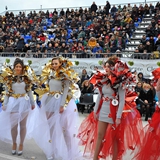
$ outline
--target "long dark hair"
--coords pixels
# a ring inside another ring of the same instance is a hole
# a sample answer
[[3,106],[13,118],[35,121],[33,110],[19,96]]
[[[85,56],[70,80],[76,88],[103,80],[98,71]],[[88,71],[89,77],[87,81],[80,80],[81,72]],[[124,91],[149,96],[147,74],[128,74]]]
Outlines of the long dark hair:
[[118,57],[114,55],[114,56],[109,57],[108,60],[103,64],[106,65],[108,63],[110,67],[116,66],[115,65],[116,63],[119,58]]
[[13,67],[15,68],[16,65],[19,64],[22,66],[22,71],[24,68],[24,64],[23,60],[22,60],[18,58],[16,58],[14,62]]

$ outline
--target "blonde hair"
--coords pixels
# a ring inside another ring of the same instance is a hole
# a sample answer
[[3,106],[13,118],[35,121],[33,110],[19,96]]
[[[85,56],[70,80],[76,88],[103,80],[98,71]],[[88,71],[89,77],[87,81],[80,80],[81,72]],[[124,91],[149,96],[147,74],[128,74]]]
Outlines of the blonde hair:
[[143,88],[147,88],[151,89],[151,85],[146,83],[143,83]]
[[82,87],[84,87],[86,82],[88,82],[88,87],[87,88],[91,87],[90,86],[90,81],[88,80],[84,80],[82,84]]
[[61,64],[63,62],[61,57],[53,57],[51,61],[56,60],[58,60]]

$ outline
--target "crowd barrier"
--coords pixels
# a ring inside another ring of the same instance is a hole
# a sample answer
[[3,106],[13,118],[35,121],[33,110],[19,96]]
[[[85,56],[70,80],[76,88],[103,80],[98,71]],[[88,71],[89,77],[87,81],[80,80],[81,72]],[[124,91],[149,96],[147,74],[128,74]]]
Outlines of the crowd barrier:
[[17,57],[34,58],[51,58],[57,56],[62,56],[70,58],[102,58],[109,57],[113,55],[117,55],[119,57],[124,58],[141,59],[156,59],[160,59],[160,53],[157,51],[156,51],[152,53],[135,53],[131,52],[111,53],[94,53],[90,52],[84,53],[51,53],[43,53],[25,52],[0,52],[0,57]]

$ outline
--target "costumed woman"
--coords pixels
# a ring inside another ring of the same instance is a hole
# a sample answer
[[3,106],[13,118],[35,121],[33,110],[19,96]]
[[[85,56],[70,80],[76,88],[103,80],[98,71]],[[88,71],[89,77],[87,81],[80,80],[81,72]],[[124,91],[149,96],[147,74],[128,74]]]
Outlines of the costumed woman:
[[84,145],[84,154],[86,157],[89,153],[93,160],[97,160],[101,158],[104,159],[108,158],[108,156],[112,156],[112,160],[120,160],[128,149],[134,150],[135,147],[139,142],[140,144],[139,135],[142,129],[142,125],[141,118],[139,113],[136,109],[135,99],[137,95],[134,91],[133,86],[135,82],[135,77],[130,73],[129,69],[125,63],[121,61],[115,56],[109,58],[104,64],[104,73],[99,71],[91,77],[90,82],[96,86],[99,90],[98,96],[94,110],[82,123],[80,127],[78,136],[81,141],[80,145]]
[[76,158],[79,154],[78,145],[78,141],[77,136],[78,128],[76,127],[78,123],[78,116],[77,107],[73,98],[72,87],[75,88],[74,83],[77,79],[77,74],[71,68],[72,62],[62,57],[54,57],[49,64],[46,65],[43,70],[40,78],[41,84],[45,84],[46,88],[39,88],[35,90],[40,96],[42,95],[41,101],[41,105],[40,109],[36,108],[37,111],[35,117],[35,125],[34,130],[33,137],[38,145],[43,151],[48,159],[74,160],[76,160]]
[[136,151],[138,151],[137,152],[134,157],[133,160],[135,159],[138,160],[159,160],[160,158],[160,122],[160,68],[158,68],[151,72],[154,77],[152,81],[156,89],[156,93],[158,97],[158,102],[156,103],[155,110],[154,114],[153,114],[151,119],[148,124],[144,127],[145,137],[141,140],[143,140],[143,144],[138,147]]
[[[5,67],[4,71],[1,75],[1,82],[5,84],[6,92],[2,108],[3,110],[0,114],[0,139],[5,142],[10,143],[12,143],[12,154],[15,155],[16,153],[20,156],[23,152],[23,146],[27,131],[29,130],[31,126],[30,119],[32,114],[31,110],[35,109],[35,104],[31,89],[32,85],[32,81],[29,75],[28,70],[29,66],[25,66],[22,59],[16,58],[13,65],[13,70],[12,68],[8,66]],[[19,143],[19,146],[17,146],[17,143]]]

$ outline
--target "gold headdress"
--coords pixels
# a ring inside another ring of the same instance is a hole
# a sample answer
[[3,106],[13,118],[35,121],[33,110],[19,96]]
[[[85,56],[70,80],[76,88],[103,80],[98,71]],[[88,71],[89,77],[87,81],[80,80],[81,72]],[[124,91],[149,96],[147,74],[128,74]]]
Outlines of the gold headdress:
[[[0,82],[6,85],[7,87],[8,92],[10,93],[14,92],[12,90],[12,85],[13,81],[15,81],[18,77],[15,75],[13,70],[10,65],[5,63],[3,66],[2,73],[0,76]],[[27,91],[31,90],[32,84],[33,83],[38,83],[38,80],[32,68],[28,65],[23,65],[23,61],[19,59],[16,59],[14,63],[15,66],[17,62],[21,62],[23,67],[23,74],[20,76],[23,77],[23,80],[26,84],[26,91]],[[9,59],[6,59],[6,63],[8,60]]]
[[[69,80],[71,82],[70,85],[70,86],[67,99],[66,100],[66,105],[67,105],[69,101],[72,97],[72,90],[74,87],[74,85],[73,84],[77,82],[79,79],[78,75],[72,68],[71,70],[71,66],[73,66],[72,62],[67,58],[65,58],[61,56],[62,57],[55,57],[59,59],[62,64],[62,65],[57,71],[53,71],[52,69],[52,65],[50,64],[53,62],[50,62],[43,68],[40,79],[41,79],[41,83],[40,83],[41,85],[45,83],[48,79],[52,78],[60,80]],[[39,88],[35,90],[39,95],[40,96],[41,96],[49,91],[48,85],[46,85],[46,88]]]

